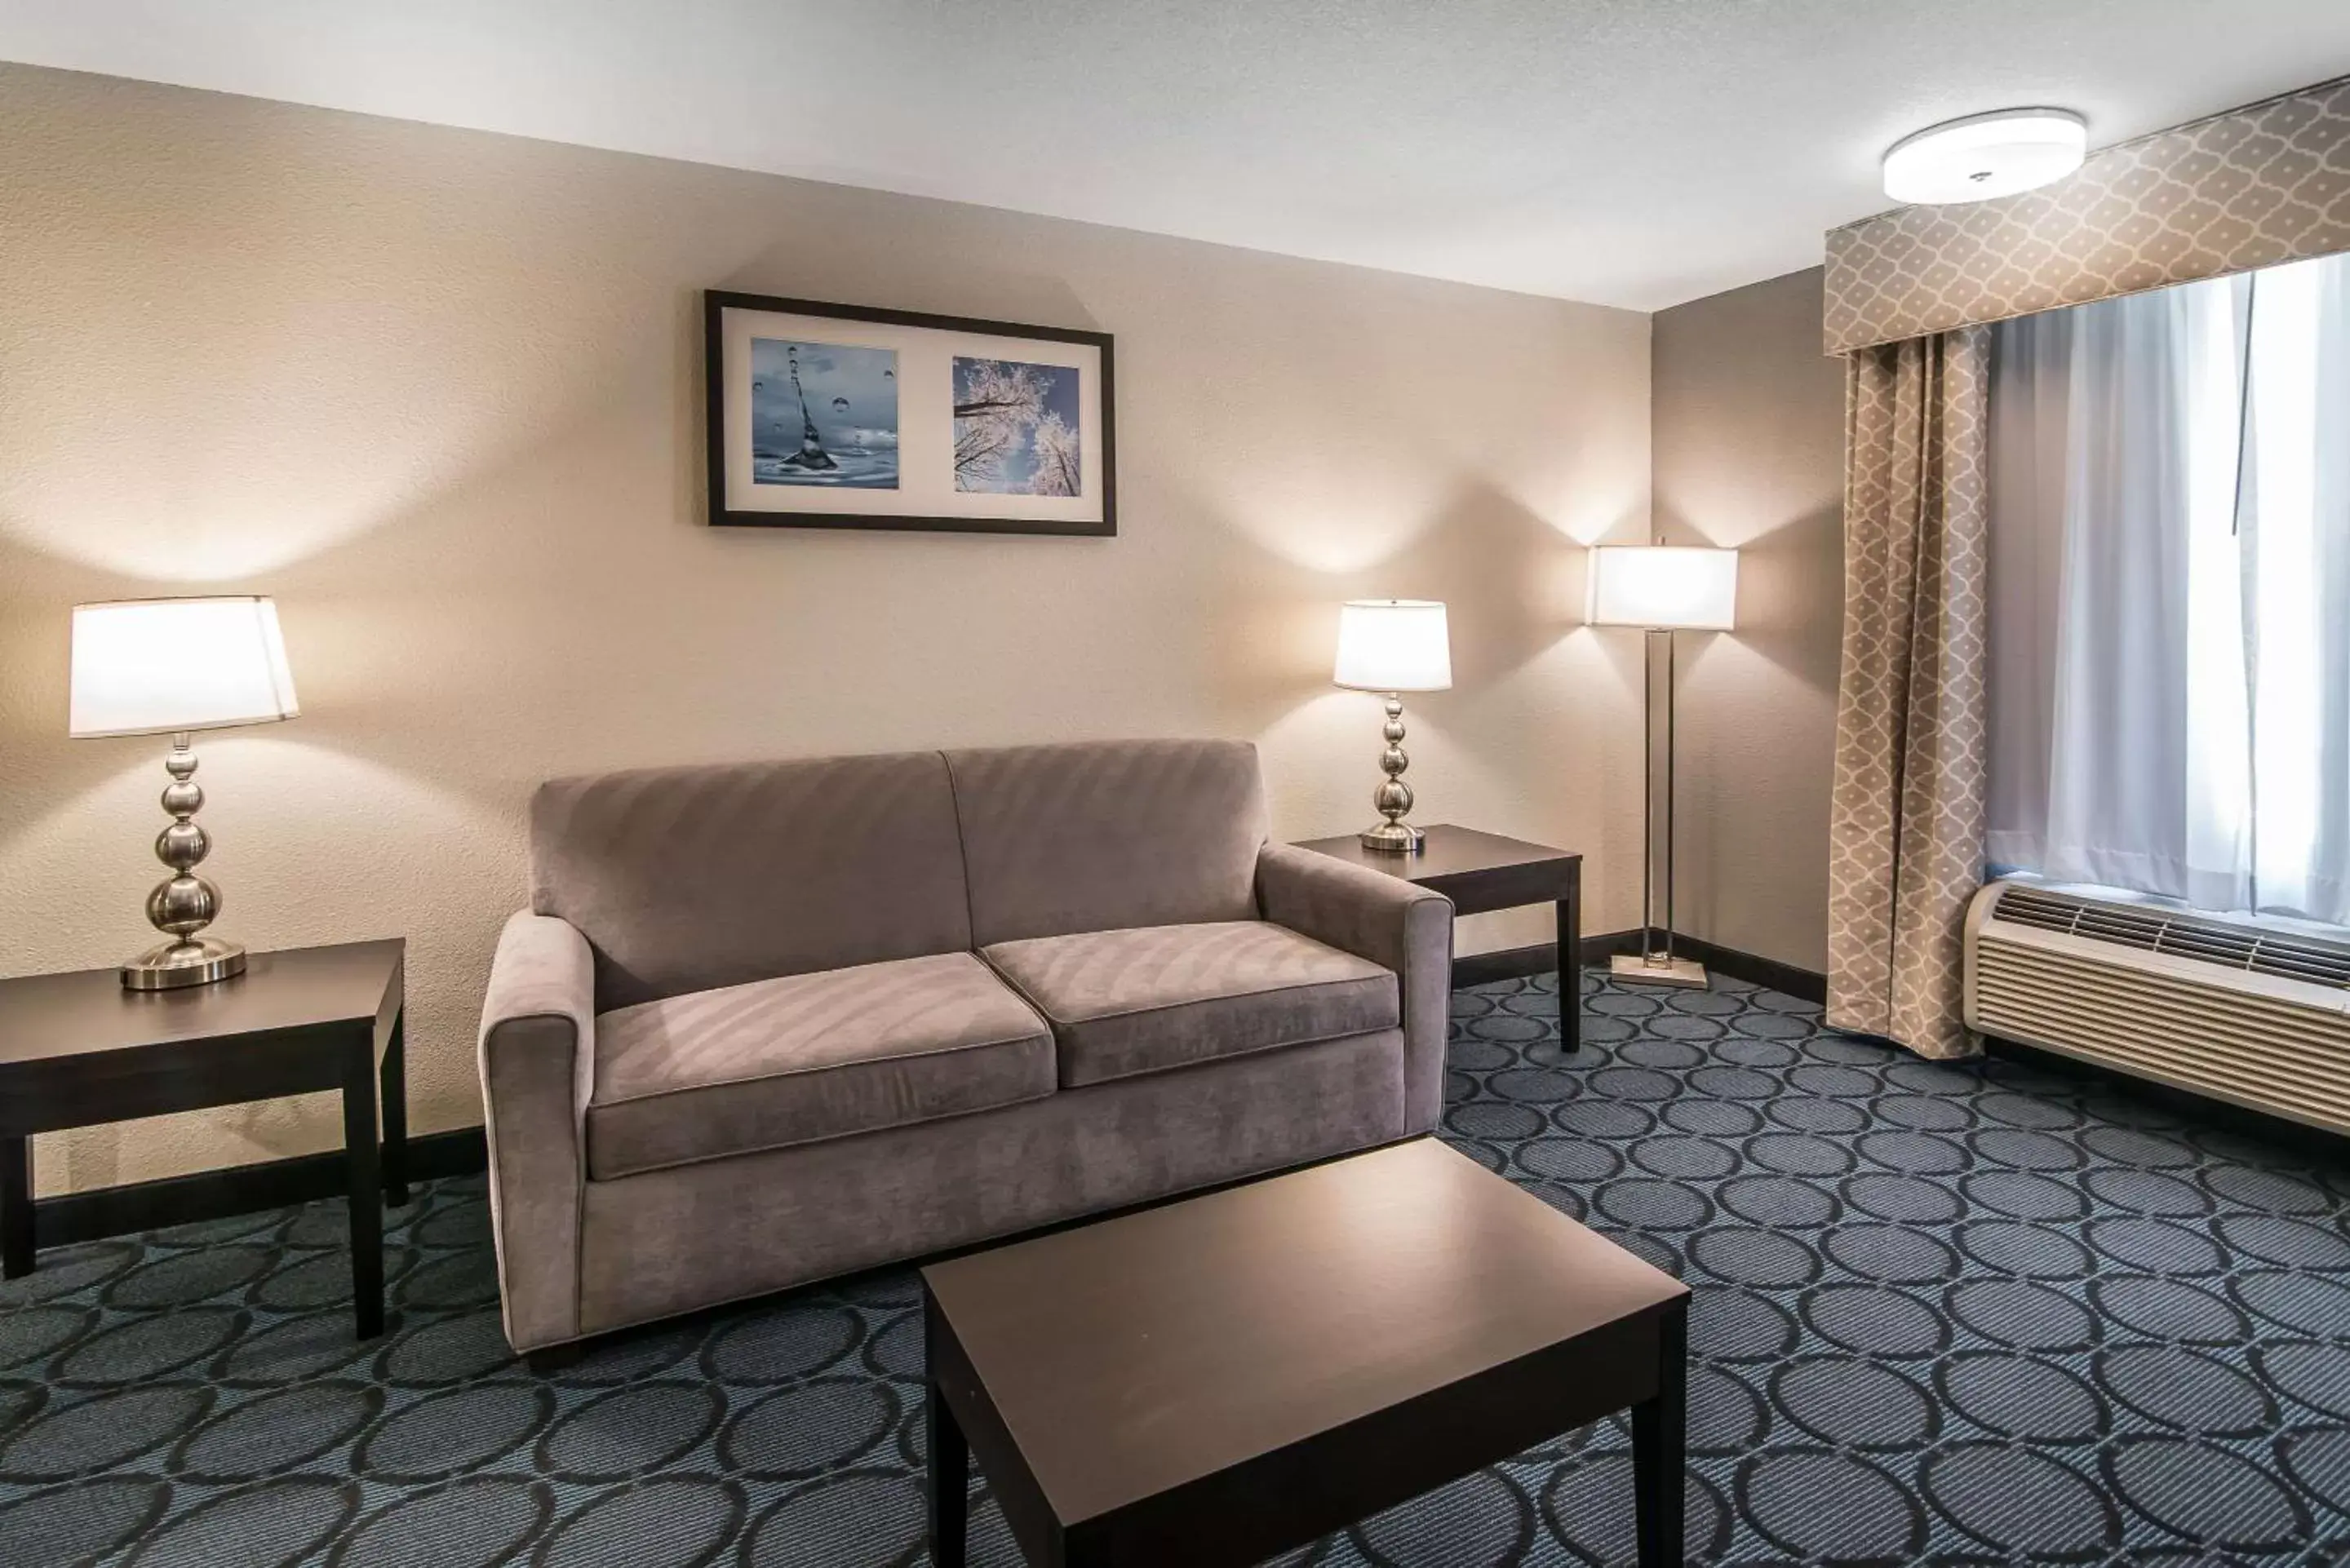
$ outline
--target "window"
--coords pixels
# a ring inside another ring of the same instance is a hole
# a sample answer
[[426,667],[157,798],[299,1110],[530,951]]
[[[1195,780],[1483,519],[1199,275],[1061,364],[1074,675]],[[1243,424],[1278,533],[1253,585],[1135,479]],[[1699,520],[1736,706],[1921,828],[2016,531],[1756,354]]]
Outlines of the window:
[[1991,859],[1995,866],[2169,896],[2206,909],[2283,914],[2350,925],[2350,257],[2331,257],[2004,323],[1995,333],[1992,408]]

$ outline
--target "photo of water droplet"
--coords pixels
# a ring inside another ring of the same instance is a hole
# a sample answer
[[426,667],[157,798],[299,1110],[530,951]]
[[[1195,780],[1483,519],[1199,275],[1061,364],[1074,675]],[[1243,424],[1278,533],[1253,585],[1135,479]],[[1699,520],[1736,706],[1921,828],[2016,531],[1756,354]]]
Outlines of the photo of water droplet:
[[894,380],[895,351],[817,343],[803,345],[754,337],[752,341],[754,430],[753,476],[754,483],[884,489],[898,489],[898,408]]

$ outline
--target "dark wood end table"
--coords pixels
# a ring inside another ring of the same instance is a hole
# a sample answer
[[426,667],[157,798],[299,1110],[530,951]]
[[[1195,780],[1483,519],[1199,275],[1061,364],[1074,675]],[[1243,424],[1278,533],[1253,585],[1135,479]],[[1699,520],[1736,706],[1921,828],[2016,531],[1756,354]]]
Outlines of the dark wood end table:
[[1682,1561],[1687,1287],[1444,1145],[1426,1138],[925,1268],[930,1535],[933,1568],[963,1568],[968,1516],[967,1457],[975,1454],[1029,1563],[1056,1568],[1217,1568],[1258,1563],[1591,1421],[1628,1407],[1633,1416],[1639,1563],[1657,1568]]
[[151,992],[126,991],[114,968],[0,980],[0,1271],[12,1279],[32,1272],[35,1261],[31,1134],[325,1090],[341,1092],[348,1168],[354,1304],[359,1338],[373,1338],[384,1329],[381,1205],[406,1203],[402,940],[389,940],[253,954],[244,974],[209,985]]
[[1459,914],[1473,914],[1547,902],[1555,904],[1558,953],[1561,1058],[1574,1058],[1580,1050],[1581,854],[1449,825],[1426,827],[1423,849],[1413,855],[1384,853],[1365,847],[1355,835],[1305,841],[1295,846],[1393,875],[1451,898]]

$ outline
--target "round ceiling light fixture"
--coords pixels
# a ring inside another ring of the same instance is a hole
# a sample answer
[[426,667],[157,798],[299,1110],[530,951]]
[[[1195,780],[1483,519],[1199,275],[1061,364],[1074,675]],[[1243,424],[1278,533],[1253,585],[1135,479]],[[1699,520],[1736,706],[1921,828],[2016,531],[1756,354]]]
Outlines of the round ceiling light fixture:
[[2032,108],[1997,110],[1961,118],[1923,130],[1897,142],[1883,157],[1883,180],[1886,195],[1899,202],[1919,204],[1954,204],[2002,197],[2051,183],[2079,169],[2086,154],[2086,122],[2080,115],[2058,109]]

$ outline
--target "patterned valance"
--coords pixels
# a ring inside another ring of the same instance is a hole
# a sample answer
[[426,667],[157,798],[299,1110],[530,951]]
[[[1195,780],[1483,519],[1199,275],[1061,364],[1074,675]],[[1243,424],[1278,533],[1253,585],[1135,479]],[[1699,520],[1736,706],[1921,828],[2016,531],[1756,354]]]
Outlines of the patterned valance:
[[2350,78],[2344,78],[2099,151],[2073,176],[2038,190],[1969,205],[1908,207],[1855,223],[1826,235],[1825,338],[1830,354],[2251,268],[2350,250]]

